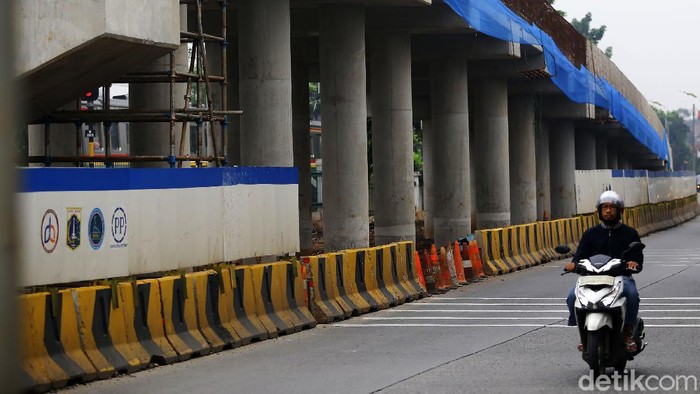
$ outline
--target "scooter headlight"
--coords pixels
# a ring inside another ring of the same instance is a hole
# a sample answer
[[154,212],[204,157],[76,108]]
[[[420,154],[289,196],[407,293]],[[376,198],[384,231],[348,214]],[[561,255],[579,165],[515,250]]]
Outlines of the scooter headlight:
[[593,283],[577,286],[575,292],[577,298],[582,307],[589,309],[608,307],[610,306],[619,298],[622,282],[618,282],[616,283],[603,284],[597,283]]
[[591,294],[591,289],[583,286],[576,287],[576,297],[579,302],[584,308],[589,309],[593,308],[596,304],[596,300],[599,297],[595,297],[596,299],[589,299],[589,296],[593,295],[596,293]]
[[618,281],[601,299],[599,302],[600,306],[609,307],[613,305],[617,300],[621,294],[621,290],[623,283],[622,281]]

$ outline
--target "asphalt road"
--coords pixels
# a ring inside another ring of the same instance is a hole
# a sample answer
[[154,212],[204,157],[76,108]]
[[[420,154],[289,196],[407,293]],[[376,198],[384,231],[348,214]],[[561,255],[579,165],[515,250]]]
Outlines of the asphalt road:
[[[594,388],[584,376],[589,370],[575,347],[578,339],[574,328],[566,327],[565,295],[575,280],[575,275],[560,276],[563,262],[551,262],[540,266],[466,286],[448,293],[337,323],[185,362],[67,389],[71,393],[307,393],[580,393]],[[688,379],[690,391],[700,390],[700,383],[693,385],[700,377],[700,219],[696,219],[678,227],[642,238],[646,245],[644,270],[636,278],[642,300],[640,314],[646,321],[648,348],[628,365],[629,373],[608,385],[612,391],[673,388],[672,392],[682,392]]]

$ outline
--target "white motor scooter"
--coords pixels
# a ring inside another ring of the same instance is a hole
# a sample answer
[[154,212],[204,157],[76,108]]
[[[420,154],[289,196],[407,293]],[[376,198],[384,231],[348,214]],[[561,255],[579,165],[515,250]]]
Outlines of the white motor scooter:
[[[646,246],[640,242],[633,242],[628,250],[623,253],[623,259],[614,259],[606,255],[598,255],[579,261],[576,273],[581,275],[576,284],[575,291],[576,299],[574,311],[583,349],[583,358],[588,364],[596,377],[605,373],[606,367],[612,367],[620,373],[624,371],[627,361],[631,360],[647,346],[641,342],[645,337],[643,320],[638,317],[633,332],[633,337],[637,345],[637,350],[631,353],[625,350],[623,335],[623,323],[627,308],[627,299],[622,296],[623,284],[623,275],[635,272],[626,267],[624,256],[631,251],[640,251]],[[555,248],[558,253],[563,254],[571,253],[569,247],[562,245]]]

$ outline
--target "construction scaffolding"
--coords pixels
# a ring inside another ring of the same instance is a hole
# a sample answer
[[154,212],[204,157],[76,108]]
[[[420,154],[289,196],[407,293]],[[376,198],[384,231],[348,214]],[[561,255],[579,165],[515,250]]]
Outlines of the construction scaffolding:
[[[110,84],[103,86],[101,109],[88,100],[86,108],[78,98],[76,109],[55,111],[42,118],[40,124],[44,125],[44,155],[29,157],[29,163],[41,163],[48,167],[53,163],[73,163],[78,167],[98,165],[108,167],[129,166],[134,162],[167,162],[171,168],[183,166],[183,162],[190,162],[197,166],[224,166],[227,162],[226,154],[228,147],[227,129],[229,117],[241,115],[241,110],[228,110],[227,43],[227,0],[180,0],[180,5],[187,5],[187,13],[195,12],[195,31],[180,31],[180,45],[187,45],[189,50],[188,71],[176,70],[175,50],[170,53],[169,69],[164,71],[134,72],[128,74],[112,83],[130,83],[169,84],[169,108],[146,110],[137,108],[113,109],[110,97]],[[170,151],[168,155],[112,155],[111,127],[115,124],[121,124],[127,122],[169,122]],[[51,124],[76,124],[76,154],[72,156],[51,156]],[[201,16],[204,3],[210,3],[211,8],[221,12],[221,35],[205,34]],[[219,43],[221,48],[221,66],[220,75],[212,75],[207,60],[206,43]],[[95,135],[91,127],[101,122],[104,132],[104,155],[95,156],[93,139]],[[196,155],[184,151],[190,123],[195,123],[197,128]],[[183,108],[175,105],[175,84],[186,84]],[[212,97],[212,84],[219,84],[220,97],[218,101]],[[211,144],[212,153],[205,152],[204,137],[205,131]],[[85,138],[89,140],[86,155],[84,143]],[[179,144],[176,144],[179,124]]]

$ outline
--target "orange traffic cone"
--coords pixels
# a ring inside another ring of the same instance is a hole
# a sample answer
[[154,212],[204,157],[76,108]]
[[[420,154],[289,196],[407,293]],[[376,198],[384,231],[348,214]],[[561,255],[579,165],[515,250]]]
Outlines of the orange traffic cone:
[[475,276],[473,268],[473,263],[469,254],[469,244],[466,242],[461,242],[461,256],[463,260],[469,260],[469,266],[464,269],[465,273],[466,281],[470,282],[475,279]]
[[472,263],[475,277],[482,278],[487,277],[484,273],[481,259],[477,242],[473,240],[469,242],[471,254],[469,258],[472,258]]
[[447,283],[450,283],[444,280],[444,272],[447,272],[446,266],[443,271],[442,263],[442,258],[439,258],[435,245],[431,245],[430,259],[433,270],[433,275],[435,280],[435,284],[436,290],[443,292],[447,290]]
[[423,286],[423,290],[427,290],[427,288],[421,263],[418,251],[414,251],[414,253],[415,267],[418,274],[419,281],[422,285]]
[[460,285],[464,285],[469,284],[465,277],[464,267],[463,267],[459,244],[455,240],[453,248],[453,255],[456,272],[457,281]]
[[[441,251],[445,249],[446,259],[447,263],[450,274],[450,282],[453,287],[459,287],[460,285],[457,278],[457,269],[456,265],[457,259],[455,259],[452,248],[448,246],[447,248],[441,248]],[[460,266],[461,264],[461,258],[460,261]]]
[[449,266],[447,260],[446,252],[444,247],[440,247],[439,262],[442,282],[446,290],[447,289],[451,289],[456,288],[452,283],[450,271]]

